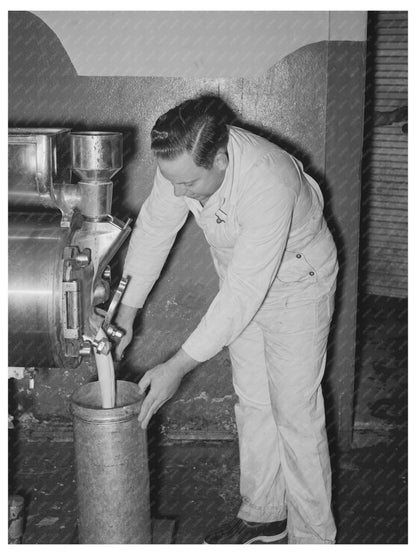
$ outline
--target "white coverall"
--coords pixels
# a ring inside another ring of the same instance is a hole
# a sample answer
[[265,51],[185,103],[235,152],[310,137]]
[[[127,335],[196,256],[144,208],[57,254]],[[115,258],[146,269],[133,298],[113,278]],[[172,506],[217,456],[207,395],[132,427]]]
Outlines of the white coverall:
[[335,245],[322,214],[323,200],[318,186],[295,158],[266,140],[240,128],[231,126],[227,149],[229,161],[223,183],[203,206],[195,199],[174,196],[173,187],[157,169],[152,192],[142,207],[132,235],[123,272],[131,278],[123,299],[125,305],[141,308],[159,275],[176,236],[191,210],[207,239],[220,281],[220,289],[200,323],[182,347],[195,361],[206,361],[228,345],[232,364],[234,387],[239,400],[235,408],[240,450],[242,504],[238,516],[251,522],[268,522],[288,518],[289,542],[294,543],[334,543],[336,531],[331,509],[331,476],[321,384],[325,367],[327,338],[333,310],[333,301],[338,267]]

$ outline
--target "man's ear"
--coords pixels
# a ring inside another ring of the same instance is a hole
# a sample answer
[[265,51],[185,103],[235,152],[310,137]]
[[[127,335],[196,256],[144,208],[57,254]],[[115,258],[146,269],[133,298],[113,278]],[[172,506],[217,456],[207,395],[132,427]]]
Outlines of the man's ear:
[[228,156],[226,151],[225,148],[220,148],[216,154],[215,158],[214,159],[214,165],[218,170],[223,171],[227,168],[228,164]]

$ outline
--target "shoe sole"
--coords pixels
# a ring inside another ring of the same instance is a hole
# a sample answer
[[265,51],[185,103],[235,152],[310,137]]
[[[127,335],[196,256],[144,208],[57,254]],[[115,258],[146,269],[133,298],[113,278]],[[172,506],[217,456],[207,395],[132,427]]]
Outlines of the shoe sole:
[[246,544],[251,544],[257,542],[266,543],[270,543],[278,541],[284,539],[287,535],[288,534],[287,530],[279,534],[272,536],[258,536],[254,538],[253,538],[247,542],[244,543]]
[[[256,542],[263,543],[271,543],[276,542],[285,538],[288,534],[287,530],[285,530],[285,531],[279,534],[272,536],[258,536],[253,538],[246,542],[243,543],[245,544],[252,544]],[[208,545],[212,545],[213,544],[208,544],[204,541],[203,543]]]

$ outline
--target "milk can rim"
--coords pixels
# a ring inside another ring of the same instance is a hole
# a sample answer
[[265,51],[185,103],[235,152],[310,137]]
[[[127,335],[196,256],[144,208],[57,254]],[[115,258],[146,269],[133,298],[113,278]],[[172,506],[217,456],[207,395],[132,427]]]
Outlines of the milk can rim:
[[74,399],[84,387],[99,387],[99,382],[89,382],[78,387],[71,396],[70,401],[70,409],[73,416],[85,421],[92,421],[105,424],[106,422],[127,420],[138,415],[144,396],[145,395],[140,394],[136,383],[123,380],[117,380],[117,385],[122,384],[130,384],[136,388],[137,394],[137,398],[135,401],[112,408],[89,407],[80,403]]

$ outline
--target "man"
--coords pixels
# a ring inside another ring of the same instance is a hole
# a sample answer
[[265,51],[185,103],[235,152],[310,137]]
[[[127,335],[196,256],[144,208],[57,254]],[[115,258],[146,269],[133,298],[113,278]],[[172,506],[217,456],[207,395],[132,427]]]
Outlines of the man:
[[228,345],[232,365],[233,383],[240,402],[235,407],[240,449],[242,503],[237,518],[207,536],[205,543],[232,544],[278,542],[288,534],[290,543],[334,543],[336,530],[331,510],[331,476],[321,384],[325,366],[327,338],[332,314],[337,268],[336,249],[322,214],[323,200],[318,185],[304,171],[300,162],[267,140],[240,128],[225,125],[221,101],[212,97],[200,97],[183,103],[160,117],[151,132],[151,147],[156,155],[157,167],[152,192],[143,205],[130,241],[124,271],[131,278],[116,320],[127,333],[117,352],[118,357],[131,339],[134,318],[158,277],[176,236],[191,209],[207,240],[220,281],[220,290],[196,329],[172,358],[147,372],[139,383],[142,393],[149,388],[139,417],[145,429],[151,417],[177,390],[184,375]]

